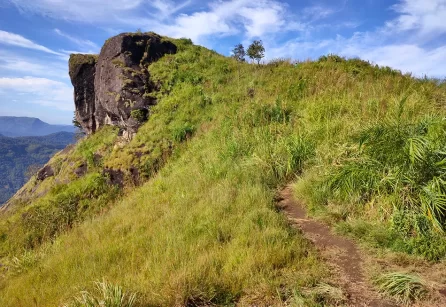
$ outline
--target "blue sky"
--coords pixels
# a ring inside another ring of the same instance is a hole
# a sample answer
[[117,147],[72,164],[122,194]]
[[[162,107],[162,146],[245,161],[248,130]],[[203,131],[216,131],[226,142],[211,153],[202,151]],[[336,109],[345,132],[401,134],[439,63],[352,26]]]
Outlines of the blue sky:
[[120,33],[139,29],[173,37],[189,37],[195,42],[228,56],[234,44],[241,42],[247,45],[254,39],[261,38],[266,46],[266,59],[289,58],[298,60],[313,59],[328,53],[334,53],[349,57],[359,57],[380,65],[387,65],[415,75],[444,78],[446,74],[446,0],[296,0],[292,1],[258,0],[217,0],[213,1],[189,0],[0,0],[0,115],[29,116],[38,117],[50,123],[71,123],[74,108],[72,88],[68,75],[67,62],[70,52],[98,53],[104,41],[111,36]]

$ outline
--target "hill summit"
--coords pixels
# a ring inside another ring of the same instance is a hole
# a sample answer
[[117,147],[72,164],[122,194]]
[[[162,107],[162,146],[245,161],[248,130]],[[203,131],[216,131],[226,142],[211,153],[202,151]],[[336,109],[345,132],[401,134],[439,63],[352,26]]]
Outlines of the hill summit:
[[[392,306],[415,303],[427,306],[444,306],[446,243],[446,120],[446,85],[438,80],[418,79],[388,67],[380,67],[359,59],[347,59],[334,55],[324,56],[314,61],[273,60],[261,65],[238,61],[192,43],[189,39],[174,39],[151,33],[124,33],[106,41],[99,56],[75,55],[70,56],[70,75],[75,91],[76,117],[89,135],[75,145],[55,154],[39,175],[32,177],[0,211],[0,306],[94,306],[118,301],[121,306],[367,306],[385,296]],[[300,221],[289,220],[279,204],[305,207],[310,217],[294,214]],[[346,256],[333,247],[333,241],[344,242],[351,254]],[[308,233],[317,234],[333,239],[329,243],[318,237],[314,245]],[[349,283],[345,282],[336,263],[347,270]],[[311,218],[319,222],[296,229]],[[340,236],[330,234],[333,226]],[[342,235],[351,239],[338,239]]]

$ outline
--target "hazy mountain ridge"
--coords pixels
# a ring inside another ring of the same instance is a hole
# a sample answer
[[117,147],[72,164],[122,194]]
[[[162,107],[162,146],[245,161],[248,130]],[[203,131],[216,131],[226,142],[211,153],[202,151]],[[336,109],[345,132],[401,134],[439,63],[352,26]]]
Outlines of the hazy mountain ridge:
[[0,116],[0,135],[10,137],[33,136],[43,136],[55,133],[62,132],[67,132],[74,133],[76,128],[71,125],[52,125],[42,121],[38,118],[26,117]]
[[64,148],[69,144],[74,142],[74,134],[69,132],[60,132],[44,136],[8,137],[0,134],[0,204],[6,202],[17,190],[21,188],[28,179],[26,175],[29,166],[34,165],[42,166],[58,151]]

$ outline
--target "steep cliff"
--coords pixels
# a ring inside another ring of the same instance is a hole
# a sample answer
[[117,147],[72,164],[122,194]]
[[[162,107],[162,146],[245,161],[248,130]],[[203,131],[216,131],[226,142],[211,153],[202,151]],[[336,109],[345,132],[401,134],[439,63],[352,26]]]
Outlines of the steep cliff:
[[95,111],[95,100],[94,79],[96,68],[97,56],[95,55],[71,54],[69,62],[69,73],[74,89],[74,98],[76,119],[82,126],[86,133],[91,133],[96,130]]
[[77,54],[71,55],[69,63],[69,73],[74,89],[74,97],[76,109],[76,118],[88,134],[94,133],[98,129],[107,124],[120,127],[124,136],[132,137],[142,123],[146,121],[149,115],[149,108],[157,103],[153,93],[157,88],[151,79],[148,69],[149,64],[156,61],[165,54],[175,54],[178,48],[170,41],[163,41],[162,37],[154,33],[123,33],[107,40],[98,56]]

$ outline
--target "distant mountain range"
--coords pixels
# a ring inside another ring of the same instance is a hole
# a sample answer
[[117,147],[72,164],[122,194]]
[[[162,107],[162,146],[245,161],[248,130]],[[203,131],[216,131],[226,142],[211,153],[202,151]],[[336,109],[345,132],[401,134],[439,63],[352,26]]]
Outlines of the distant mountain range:
[[[27,171],[31,165],[42,166],[47,163],[51,156],[71,143],[75,142],[74,137],[74,133],[63,131],[44,136],[7,137],[3,130],[0,135],[0,206],[4,203],[19,189],[27,182]],[[56,127],[61,127],[68,130],[67,126],[59,126],[49,125],[37,119],[31,120],[32,119],[22,121],[16,120],[20,133],[25,133],[27,125],[32,128],[33,124],[26,124],[32,121],[35,125],[35,127],[42,127],[33,133],[42,133],[42,131],[50,131]],[[5,121],[0,121],[3,125]],[[2,120],[6,117],[1,117]],[[14,122],[13,120],[8,122]]]
[[22,117],[0,116],[0,135],[9,137],[32,136],[43,136],[55,133],[62,132],[66,132],[75,133],[75,127],[71,125],[52,125],[44,122],[37,118],[26,117]]

